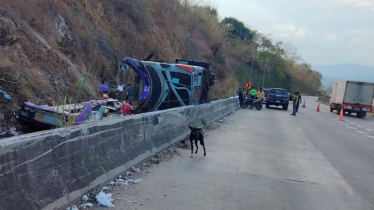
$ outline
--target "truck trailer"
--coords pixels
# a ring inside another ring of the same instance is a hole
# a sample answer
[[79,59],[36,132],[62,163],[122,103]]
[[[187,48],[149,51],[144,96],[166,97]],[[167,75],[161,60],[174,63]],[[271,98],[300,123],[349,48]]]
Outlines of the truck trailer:
[[358,118],[362,118],[366,116],[366,113],[372,111],[373,100],[374,94],[374,83],[359,82],[351,81],[343,81],[334,83],[331,96],[330,103],[330,113],[336,109],[338,116],[343,108],[343,112],[349,114],[356,113]]

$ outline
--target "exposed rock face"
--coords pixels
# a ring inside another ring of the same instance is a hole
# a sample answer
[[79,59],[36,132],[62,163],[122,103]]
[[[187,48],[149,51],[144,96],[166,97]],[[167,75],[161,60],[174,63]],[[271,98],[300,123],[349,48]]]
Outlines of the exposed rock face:
[[55,26],[57,30],[58,34],[58,35],[57,39],[59,43],[61,43],[65,41],[72,41],[72,36],[71,32],[68,27],[66,23],[64,18],[59,14],[58,14],[55,20]]

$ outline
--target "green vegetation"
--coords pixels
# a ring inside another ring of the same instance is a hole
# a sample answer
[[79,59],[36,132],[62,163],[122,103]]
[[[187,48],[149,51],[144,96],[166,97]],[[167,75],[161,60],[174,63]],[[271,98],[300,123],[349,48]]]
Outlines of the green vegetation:
[[290,91],[299,91],[305,94],[310,94],[315,95],[319,93],[321,86],[322,74],[312,70],[309,64],[299,62],[299,57],[286,50],[282,42],[278,42],[274,43],[271,39],[258,32],[245,27],[243,23],[233,17],[223,19],[222,23],[227,32],[227,36],[230,40],[232,50],[244,54],[241,58],[242,62],[249,61],[244,65],[240,65],[236,67],[236,75],[241,85],[250,80],[250,73],[253,61],[253,85],[256,87],[278,87],[285,88]]
[[[69,101],[67,97],[65,94],[63,101],[57,104],[56,105],[53,101],[54,113],[55,123],[56,127],[67,127],[75,125],[77,118],[82,112],[84,110],[81,110],[77,112],[74,111],[76,110],[79,103],[79,99],[81,96],[82,91],[84,84],[84,80],[80,78],[75,86],[75,87],[77,91],[76,95],[71,99]],[[65,110],[64,108],[58,109],[58,107],[65,107],[68,106],[67,112],[67,116],[64,114]]]

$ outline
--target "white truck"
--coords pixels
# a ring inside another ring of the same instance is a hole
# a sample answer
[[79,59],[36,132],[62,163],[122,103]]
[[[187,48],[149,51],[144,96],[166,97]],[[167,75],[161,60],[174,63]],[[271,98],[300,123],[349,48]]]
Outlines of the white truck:
[[343,81],[334,83],[331,96],[330,103],[330,113],[337,109],[337,114],[339,115],[342,108],[344,113],[352,114],[350,113],[356,113],[358,118],[362,118],[366,116],[366,113],[372,111],[373,100],[374,94],[374,83],[359,82],[349,81]]

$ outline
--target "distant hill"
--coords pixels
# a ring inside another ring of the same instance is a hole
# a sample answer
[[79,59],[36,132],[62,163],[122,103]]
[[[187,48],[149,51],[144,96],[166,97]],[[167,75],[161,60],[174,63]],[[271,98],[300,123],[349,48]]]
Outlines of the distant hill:
[[353,64],[338,64],[336,65],[321,65],[313,66],[313,69],[322,73],[323,77],[322,83],[325,88],[331,86],[334,82],[347,80],[358,81],[369,82],[373,82],[374,84],[374,68],[373,66],[369,66]]

